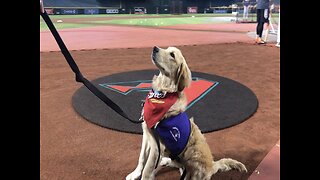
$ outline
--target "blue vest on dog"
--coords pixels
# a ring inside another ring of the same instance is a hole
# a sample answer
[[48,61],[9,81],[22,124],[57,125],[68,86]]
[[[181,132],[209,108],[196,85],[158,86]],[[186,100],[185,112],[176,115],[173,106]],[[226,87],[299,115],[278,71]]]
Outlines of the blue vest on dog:
[[184,112],[181,113],[177,115],[163,120],[158,123],[155,129],[158,133],[162,141],[169,150],[171,154],[172,157],[176,157],[183,151],[187,144],[190,134],[191,130],[191,126],[190,121],[186,113]]

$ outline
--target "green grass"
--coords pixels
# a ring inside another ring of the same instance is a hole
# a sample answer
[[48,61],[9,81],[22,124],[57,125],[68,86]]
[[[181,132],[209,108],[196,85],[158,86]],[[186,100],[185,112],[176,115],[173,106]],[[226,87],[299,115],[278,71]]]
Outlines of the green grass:
[[185,17],[179,18],[175,17],[173,18],[149,18],[141,19],[143,18],[137,19],[120,19],[101,21],[94,21],[95,23],[108,24],[131,25],[142,26],[167,26],[185,24],[202,24],[211,23],[228,22],[225,20],[217,19],[210,17]]
[[[146,16],[151,18],[156,17],[165,17],[163,16],[170,17],[189,17],[193,16],[198,17],[228,17],[233,16],[233,15],[229,13],[225,14],[211,14],[207,13],[209,14],[183,14],[179,15],[167,14],[107,14],[89,15],[49,15],[50,19],[63,19],[82,18],[88,19],[92,18],[107,17],[139,17]],[[42,17],[40,15],[40,21],[42,21]]]
[[[213,20],[207,19],[213,17],[220,17],[225,16],[223,17],[233,16],[230,14],[183,14],[179,15],[165,14],[119,14],[115,15],[107,14],[100,14],[98,15],[49,15],[50,19],[54,22],[55,27],[58,29],[75,28],[88,27],[98,25],[106,25],[110,24],[117,25],[125,25],[148,26],[166,26],[182,24],[195,24],[208,23],[212,23]],[[128,19],[115,19],[111,20],[93,21],[89,18],[99,18],[99,17],[103,18],[104,17],[128,17]],[[41,16],[40,19],[40,31],[48,30],[48,29]],[[82,18],[85,20],[81,23],[82,22],[73,23],[69,21],[73,18]],[[67,24],[66,22],[58,23],[55,21],[59,20],[63,20],[65,19],[69,19]],[[144,16],[146,18],[140,18]],[[137,19],[131,19],[135,17]]]
[[[56,29],[60,29],[75,28],[88,27],[95,26],[92,24],[86,24],[70,23],[57,23],[55,22],[53,23],[56,28]],[[45,23],[46,22],[40,22],[40,31],[46,30],[50,30],[49,29]]]
[[[233,15],[229,13],[223,14],[212,14],[206,13],[208,14],[183,14],[179,15],[167,14],[105,14],[87,15],[49,15],[51,19],[55,19],[74,18],[87,18],[106,17],[122,17],[126,16],[133,17],[145,16],[156,17],[166,16],[179,17],[188,17],[192,16],[201,17],[214,17],[229,16],[233,16]],[[41,17],[40,18],[41,20]]]
[[[235,17],[231,13],[225,14],[211,14],[183,14],[179,15],[165,14],[115,14],[117,15],[109,14],[87,15],[50,15],[50,19],[54,22],[54,24],[57,29],[76,28],[87,27],[99,25],[123,25],[146,26],[167,26],[185,24],[197,24],[220,23],[231,23],[230,19],[223,19],[218,17]],[[48,29],[42,18],[40,16],[40,31]],[[116,17],[113,19],[97,21],[97,19],[90,19],[93,18],[98,18],[96,17]],[[83,18],[82,22],[73,23],[71,18]],[[68,20],[68,22],[57,23],[58,18],[60,20]],[[275,14],[272,19],[277,21],[277,15]],[[115,18],[117,17],[122,17],[121,19]],[[129,17],[127,19],[123,17]]]

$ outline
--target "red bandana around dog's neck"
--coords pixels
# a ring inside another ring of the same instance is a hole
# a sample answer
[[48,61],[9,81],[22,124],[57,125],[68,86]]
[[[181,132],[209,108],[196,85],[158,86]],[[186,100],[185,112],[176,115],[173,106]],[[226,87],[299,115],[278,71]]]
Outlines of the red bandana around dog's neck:
[[157,122],[159,122],[168,111],[172,105],[176,102],[178,98],[178,94],[177,92],[171,93],[164,93],[157,91],[151,90],[147,96],[145,101],[144,108],[144,119],[146,122],[147,126],[149,129],[153,127]]

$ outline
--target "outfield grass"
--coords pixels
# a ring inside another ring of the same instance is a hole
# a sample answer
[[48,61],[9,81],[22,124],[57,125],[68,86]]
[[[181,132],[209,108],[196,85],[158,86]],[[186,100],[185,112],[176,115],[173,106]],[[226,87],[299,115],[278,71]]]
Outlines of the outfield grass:
[[[61,23],[53,22],[54,25],[56,29],[63,29],[74,28],[89,27],[94,26],[94,24],[86,24],[70,23]],[[40,22],[40,29],[41,31],[48,30],[49,30],[49,29],[46,24],[45,22]]]
[[118,19],[112,20],[98,21],[94,21],[95,23],[106,24],[112,24],[127,25],[146,26],[167,26],[183,24],[202,24],[213,23],[230,22],[230,20],[226,19],[210,17],[182,17],[178,18],[174,17],[175,18],[148,18],[140,19],[142,18],[136,19]]
[[[51,18],[54,24],[57,29],[76,28],[89,27],[99,25],[124,25],[147,26],[167,26],[185,24],[197,24],[220,23],[231,23],[230,18],[235,16],[229,13],[227,14],[211,14],[183,14],[179,15],[165,14],[122,14],[112,15],[108,14],[90,15],[50,15],[50,20]],[[47,30],[48,29],[42,18],[40,16],[40,31]],[[102,18],[105,17],[115,17],[114,19],[97,21],[96,17],[97,18]],[[273,14],[272,22],[277,23],[278,19],[278,14]],[[75,23],[72,22],[72,18],[83,18],[83,21]],[[63,22],[58,23],[57,20],[61,20],[64,21],[64,19],[67,20],[68,18],[68,22]],[[121,19],[117,19],[116,17],[121,17]],[[90,18],[95,18],[94,20],[90,20]],[[127,19],[123,17],[129,17]]]
[[[200,17],[222,17],[235,16],[229,13],[221,14],[213,14],[208,13],[206,14],[182,14],[178,15],[168,14],[105,14],[87,15],[49,15],[51,19],[55,19],[74,18],[88,18],[107,17],[123,17],[127,16],[132,17],[139,17],[143,16],[158,17],[166,16],[179,17],[189,17],[193,16]],[[41,16],[40,19],[42,19]]]
[[[221,19],[221,17],[232,17],[232,14],[183,14],[179,15],[165,14],[120,14],[116,15],[102,14],[97,15],[50,15],[50,19],[52,20],[54,24],[57,29],[75,28],[88,27],[98,25],[124,25],[147,26],[166,26],[184,24],[200,24],[211,23],[228,22],[225,20]],[[42,18],[40,16],[40,31],[48,30],[48,29]],[[95,21],[91,21],[90,18],[100,18],[101,17],[115,17],[115,19],[98,21],[95,19]],[[73,18],[83,18],[83,22],[73,23],[69,20]],[[62,22],[57,24],[57,20],[62,20],[69,19],[68,23]],[[116,17],[121,17],[121,19],[116,19]],[[123,17],[128,17],[128,19],[123,19]]]

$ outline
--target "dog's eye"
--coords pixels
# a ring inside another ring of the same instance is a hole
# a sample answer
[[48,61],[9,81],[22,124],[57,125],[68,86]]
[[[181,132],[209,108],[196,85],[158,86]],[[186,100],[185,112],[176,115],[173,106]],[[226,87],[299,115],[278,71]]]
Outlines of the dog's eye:
[[171,57],[175,58],[175,54],[172,52],[170,53]]

